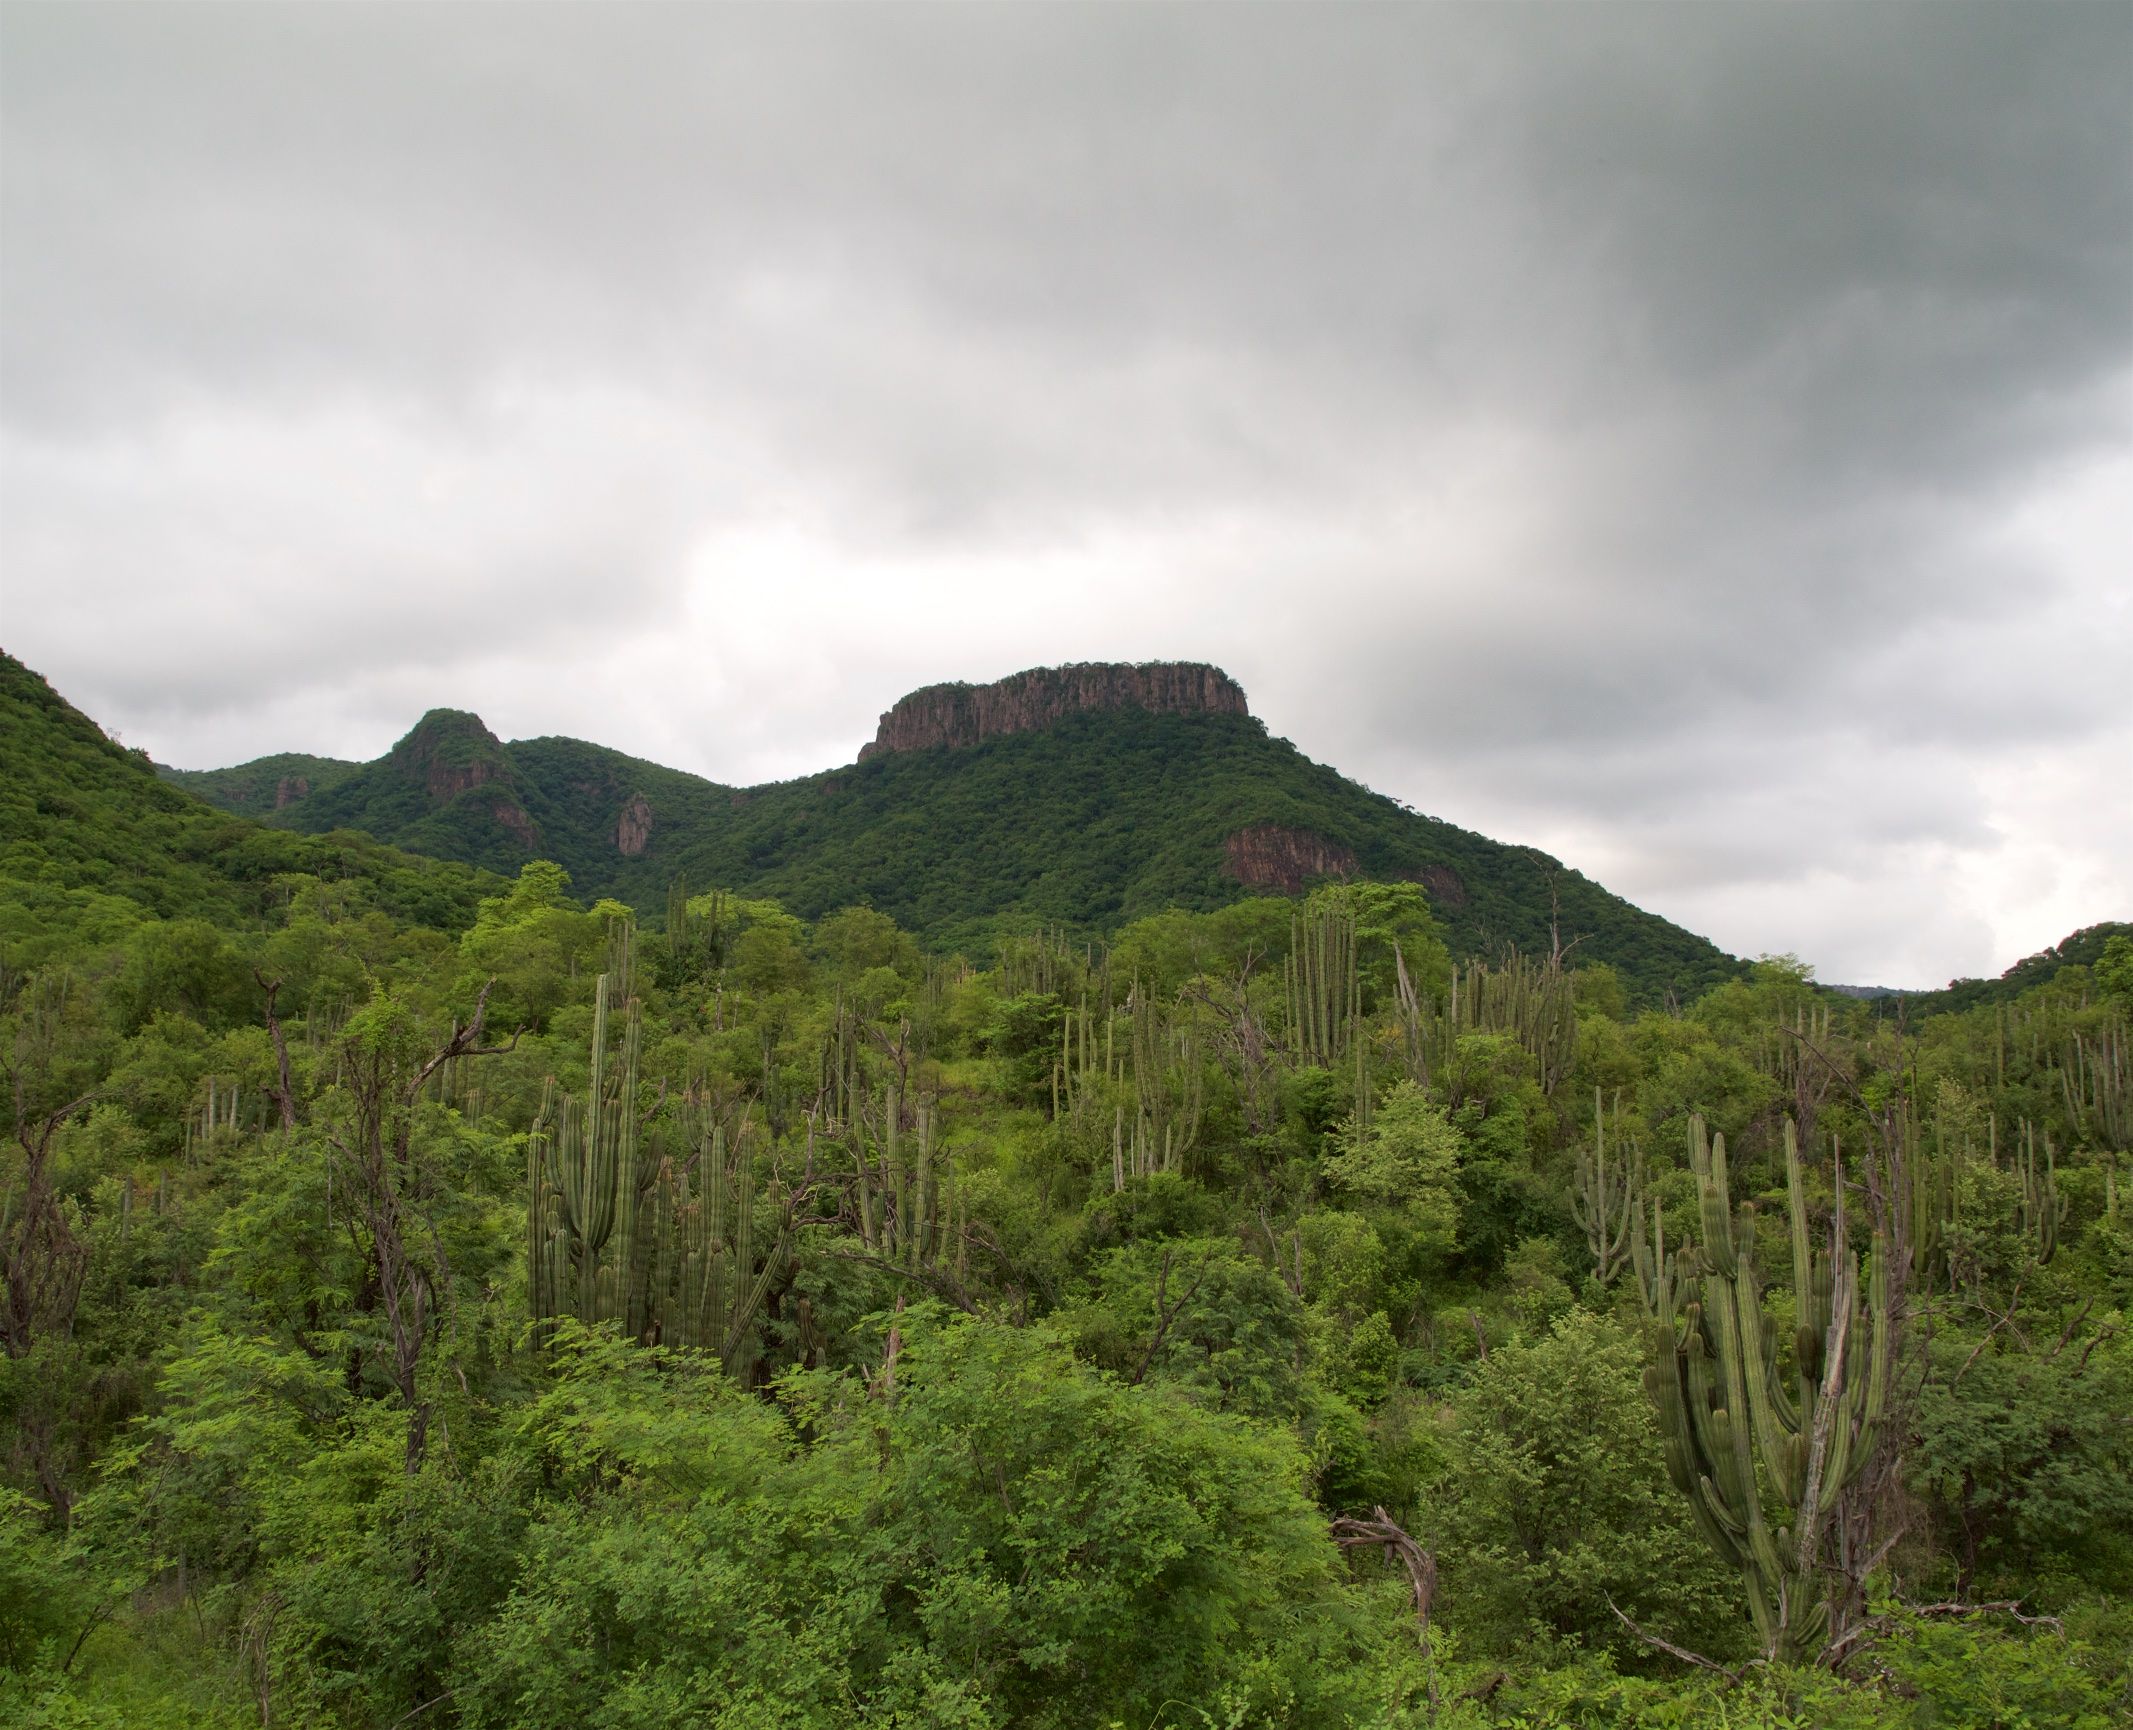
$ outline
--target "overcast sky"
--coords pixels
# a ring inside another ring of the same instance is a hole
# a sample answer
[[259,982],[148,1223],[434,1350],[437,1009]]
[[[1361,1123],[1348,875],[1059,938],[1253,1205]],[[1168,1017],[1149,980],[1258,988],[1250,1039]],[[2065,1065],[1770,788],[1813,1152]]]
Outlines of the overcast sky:
[[189,768],[293,749],[368,759],[435,705],[475,708],[505,738],[562,732],[743,784],[847,762],[904,690],[1069,660],[1195,658],[1227,667],[1272,730],[1381,791],[1496,838],[1535,844],[1738,953],[1796,951],[1832,980],[1925,986],[2001,968],[2077,927],[2133,908],[2133,6],[747,8],[7,5],[0,41],[0,641],[127,741]]

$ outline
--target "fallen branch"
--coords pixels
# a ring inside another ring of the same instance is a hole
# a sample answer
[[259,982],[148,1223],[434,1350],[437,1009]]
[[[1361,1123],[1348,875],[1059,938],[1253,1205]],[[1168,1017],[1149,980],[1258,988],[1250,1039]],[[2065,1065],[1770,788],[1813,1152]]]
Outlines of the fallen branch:
[[1903,1605],[1898,1612],[1867,1619],[1825,1650],[1820,1661],[1826,1668],[1836,1669],[1868,1641],[1884,1637],[1894,1630],[1899,1613],[1917,1616],[1963,1616],[1987,1614],[2006,1614],[2025,1626],[2047,1626],[2063,1636],[2064,1626],[2061,1618],[2051,1615],[2026,1615],[2020,1609],[2021,1599],[1970,1604],[1959,1601],[1946,1601],[1923,1605]]
[[1611,1595],[1607,1600],[1611,1610],[1629,1631],[1642,1642],[1682,1661],[1723,1676],[1737,1685],[1742,1679],[1740,1672],[1645,1631],[1613,1602]]
[[1330,1531],[1336,1543],[1345,1550],[1376,1547],[1382,1549],[1386,1560],[1404,1567],[1409,1579],[1413,1606],[1418,1625],[1418,1641],[1429,1667],[1425,1683],[1433,1712],[1441,1706],[1429,1629],[1437,1578],[1437,1559],[1393,1521],[1385,1508],[1379,1504],[1368,1521],[1342,1515],[1331,1522]]
[[1383,1506],[1376,1506],[1369,1521],[1343,1516],[1331,1521],[1331,1535],[1343,1549],[1382,1547],[1386,1560],[1403,1566],[1409,1576],[1414,1610],[1422,1632],[1426,1638],[1437,1581],[1437,1564],[1433,1554],[1425,1550],[1392,1520]]

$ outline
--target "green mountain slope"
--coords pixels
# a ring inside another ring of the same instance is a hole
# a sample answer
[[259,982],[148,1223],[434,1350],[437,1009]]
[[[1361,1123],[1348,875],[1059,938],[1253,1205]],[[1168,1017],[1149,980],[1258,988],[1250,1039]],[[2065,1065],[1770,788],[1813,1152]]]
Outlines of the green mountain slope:
[[[551,737],[503,744],[469,714],[434,711],[380,761],[332,776],[262,818],[295,830],[360,829],[399,845],[508,872],[532,856],[561,862],[580,891],[656,909],[673,878],[777,897],[803,917],[866,900],[934,944],[983,954],[997,933],[1044,923],[1096,934],[1171,906],[1206,910],[1250,893],[1297,889],[1317,875],[1355,875],[1422,882],[1456,953],[1548,948],[1552,904],[1564,943],[1579,938],[1578,958],[1614,964],[1640,999],[1689,998],[1738,967],[1709,942],[1635,907],[1553,859],[1419,815],[1309,759],[1242,713],[1156,713],[1129,706],[1085,710],[970,745],[876,751],[855,765],[775,785],[735,789],[578,741]],[[207,797],[234,803],[236,790],[281,783],[289,758],[173,779]]]
[[2018,961],[1996,979],[1959,978],[1938,991],[1891,994],[1891,1008],[1895,997],[1901,996],[1908,1017],[1915,1021],[1928,1014],[1959,1012],[1982,1004],[2011,1003],[2031,988],[2050,982],[2065,966],[2093,967],[2114,935],[2133,937],[2133,923],[2107,921],[2076,930],[2057,944]]
[[139,909],[162,918],[193,916],[240,923],[284,890],[291,875],[362,885],[374,904],[400,918],[449,928],[467,923],[481,894],[495,892],[495,882],[463,864],[413,856],[360,834],[312,835],[283,832],[220,809],[160,776],[143,753],[122,748],[21,662],[0,652],[0,969],[19,965],[86,920],[135,918]]

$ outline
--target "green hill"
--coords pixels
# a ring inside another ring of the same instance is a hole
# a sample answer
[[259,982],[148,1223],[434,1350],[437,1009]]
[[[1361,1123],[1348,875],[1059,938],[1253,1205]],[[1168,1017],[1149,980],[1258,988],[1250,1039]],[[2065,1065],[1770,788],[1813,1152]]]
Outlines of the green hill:
[[[613,895],[642,909],[659,907],[673,878],[778,898],[804,917],[865,900],[934,944],[982,955],[998,933],[1047,923],[1096,934],[1171,906],[1207,910],[1251,893],[1294,891],[1328,874],[1415,880],[1423,885],[1456,953],[1547,950],[1552,917],[1579,959],[1614,964],[1639,999],[1689,998],[1739,969],[1713,944],[1636,907],[1551,858],[1420,815],[1313,762],[1242,711],[1241,691],[1222,711],[1091,705],[1088,682],[1150,670],[1091,668],[1019,677],[1079,680],[1065,704],[1037,705],[975,742],[917,748],[872,746],[859,763],[788,782],[736,789],[568,738],[500,742],[471,714],[435,710],[379,761],[358,767],[284,756],[211,773],[167,772],[176,784],[275,826],[307,832],[356,829],[401,846],[506,872],[535,856],[562,863],[581,895]],[[966,727],[994,693],[1017,694],[1017,680],[994,687],[940,687],[899,704],[950,703],[950,722]],[[310,773],[310,791],[294,795],[290,777]]]
[[362,884],[371,902],[398,918],[451,929],[469,922],[480,895],[495,892],[495,881],[463,864],[417,857],[358,833],[309,835],[270,828],[214,806],[161,776],[143,753],[120,747],[20,661],[0,652],[0,972],[25,965],[82,923],[137,918],[141,910],[164,919],[194,916],[229,924],[247,921],[298,877]]
[[2133,923],[2107,921],[2076,930],[2059,943],[2020,960],[1995,979],[1964,978],[1951,981],[1947,987],[1931,992],[1888,993],[1891,1004],[1900,996],[1908,1016],[1914,1021],[1928,1014],[1958,1012],[1984,1004],[2011,1003],[2028,990],[2051,981],[2064,966],[2094,967],[2112,936],[2133,937]]

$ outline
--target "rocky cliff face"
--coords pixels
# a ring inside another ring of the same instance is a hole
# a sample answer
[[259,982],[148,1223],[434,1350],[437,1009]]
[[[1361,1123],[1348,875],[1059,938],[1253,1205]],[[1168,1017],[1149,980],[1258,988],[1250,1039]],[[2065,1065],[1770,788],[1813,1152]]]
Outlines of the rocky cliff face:
[[1252,887],[1277,889],[1290,895],[1300,892],[1317,880],[1329,877],[1345,879],[1357,873],[1357,858],[1351,850],[1309,830],[1261,822],[1225,836],[1225,872],[1235,880]]
[[907,696],[881,716],[878,736],[858,753],[862,761],[884,752],[973,745],[989,738],[1045,728],[1078,711],[1136,707],[1160,713],[1213,713],[1243,716],[1249,713],[1243,689],[1223,671],[1207,664],[1158,662],[1138,664],[1095,663],[1029,670],[988,685],[946,684],[927,687]]
[[633,858],[641,856],[648,846],[653,826],[653,810],[645,795],[640,791],[635,793],[621,811],[617,822],[616,839],[617,851],[624,857]]

